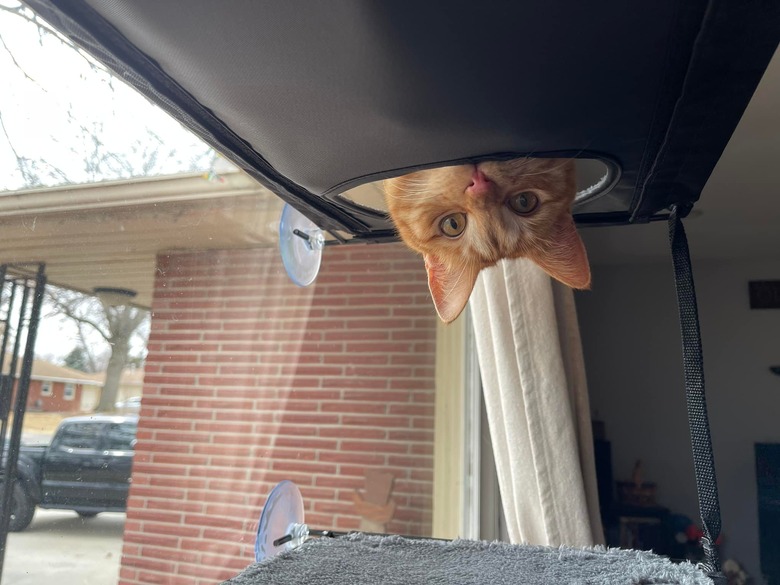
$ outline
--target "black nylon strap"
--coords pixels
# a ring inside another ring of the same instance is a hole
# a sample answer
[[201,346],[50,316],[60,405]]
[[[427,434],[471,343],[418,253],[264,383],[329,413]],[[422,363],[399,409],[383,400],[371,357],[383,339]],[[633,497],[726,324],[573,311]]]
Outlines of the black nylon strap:
[[674,268],[682,338],[686,398],[699,505],[704,534],[702,541],[705,557],[700,567],[714,577],[720,577],[720,561],[716,543],[721,529],[721,519],[717,485],[706,404],[702,350],[696,298],[687,239],[678,210],[675,205],[669,218],[669,235]]

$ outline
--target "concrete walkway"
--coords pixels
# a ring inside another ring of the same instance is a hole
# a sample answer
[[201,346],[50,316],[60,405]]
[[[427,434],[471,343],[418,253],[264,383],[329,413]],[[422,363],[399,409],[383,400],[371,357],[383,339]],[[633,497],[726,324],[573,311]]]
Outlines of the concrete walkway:
[[0,584],[5,585],[39,585],[45,583],[60,583],[70,585],[115,585],[118,581],[125,516],[120,513],[104,513],[90,519],[82,519],[75,512],[38,509],[31,525],[23,532],[9,534],[4,568]]

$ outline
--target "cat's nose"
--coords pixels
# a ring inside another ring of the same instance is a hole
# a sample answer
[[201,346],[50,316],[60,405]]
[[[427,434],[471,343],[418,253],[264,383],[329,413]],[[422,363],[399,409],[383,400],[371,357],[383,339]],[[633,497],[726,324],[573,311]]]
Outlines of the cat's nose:
[[465,191],[467,195],[475,197],[484,197],[490,194],[494,184],[486,177],[484,173],[477,168],[474,169],[470,182]]

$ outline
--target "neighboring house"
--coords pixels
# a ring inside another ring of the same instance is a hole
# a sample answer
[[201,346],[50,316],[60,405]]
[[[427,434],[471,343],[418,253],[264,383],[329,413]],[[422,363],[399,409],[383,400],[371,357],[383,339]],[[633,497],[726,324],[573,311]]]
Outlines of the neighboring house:
[[[106,373],[91,374],[63,366],[59,366],[40,359],[34,359],[27,403],[28,410],[35,412],[92,412],[98,404]],[[141,388],[143,377],[143,370],[128,370],[123,373],[117,400],[141,395]],[[18,367],[21,368],[21,359]]]
[[30,411],[49,412],[77,412],[88,410],[91,402],[91,397],[96,394],[98,398],[102,382],[95,381],[94,376],[71,368],[56,365],[40,359],[34,359],[33,364],[27,404]]

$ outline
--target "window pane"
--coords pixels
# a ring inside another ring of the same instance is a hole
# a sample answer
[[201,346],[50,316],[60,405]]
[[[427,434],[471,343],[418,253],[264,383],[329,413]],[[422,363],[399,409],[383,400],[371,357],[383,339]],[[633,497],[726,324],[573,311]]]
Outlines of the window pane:
[[103,431],[104,425],[100,424],[86,423],[70,423],[61,430],[58,434],[57,446],[64,449],[97,449],[100,444],[100,435]]
[[107,450],[126,451],[130,451],[134,450],[136,432],[137,428],[135,424],[110,424],[106,436],[106,443],[105,447]]
[[[101,452],[73,478],[65,468],[53,470],[48,479],[83,496],[83,482],[90,482],[88,501],[44,502],[61,510],[38,508],[30,530],[12,534],[4,571],[9,583],[52,565],[84,582],[136,584],[160,581],[191,585],[228,579],[253,562],[257,524],[269,491],[282,480],[294,481],[302,492],[306,523],[314,529],[359,530],[419,536],[435,535],[434,508],[457,530],[461,513],[458,495],[434,499],[434,486],[443,468],[455,477],[462,462],[455,450],[445,461],[436,442],[435,415],[459,410],[440,408],[452,389],[460,385],[462,350],[456,343],[443,349],[422,260],[399,244],[327,246],[319,276],[310,287],[296,287],[283,269],[278,242],[282,200],[241,172],[216,160],[205,147],[184,145],[184,163],[173,170],[192,170],[207,161],[206,174],[154,177],[164,170],[155,166],[141,182],[109,180],[134,175],[138,160],[122,160],[124,147],[138,155],[138,137],[119,145],[113,132],[110,158],[130,165],[127,173],[105,175],[100,185],[71,185],[64,199],[46,186],[87,179],[38,176],[39,190],[23,189],[24,208],[0,219],[0,250],[32,250],[45,261],[48,279],[69,292],[59,299],[73,305],[79,292],[101,288],[130,290],[133,307],[152,313],[147,350],[137,348],[116,385],[108,380],[111,336],[83,327],[89,320],[104,327],[122,311],[109,302],[93,300],[79,327],[61,317],[40,323],[36,352],[70,368],[58,417],[101,407],[115,415],[122,396],[144,395],[137,426],[108,423],[106,451],[134,451],[112,459]],[[58,444],[65,449],[94,448],[100,425],[77,423],[64,432]],[[86,556],[63,555],[42,543],[41,536],[67,539],[71,551],[87,539],[102,576],[87,575]],[[128,108],[114,108],[125,120],[105,126],[112,128],[154,118]],[[98,371],[85,373],[76,342],[86,345]],[[182,146],[174,143],[147,152],[152,160]],[[0,189],[23,186],[17,172]],[[57,146],[44,131],[36,143]],[[29,563],[30,550],[43,555],[34,567]],[[441,424],[461,424],[458,416]]]
[[75,385],[72,383],[66,383],[64,386],[64,395],[63,395],[65,400],[73,400],[75,396]]

